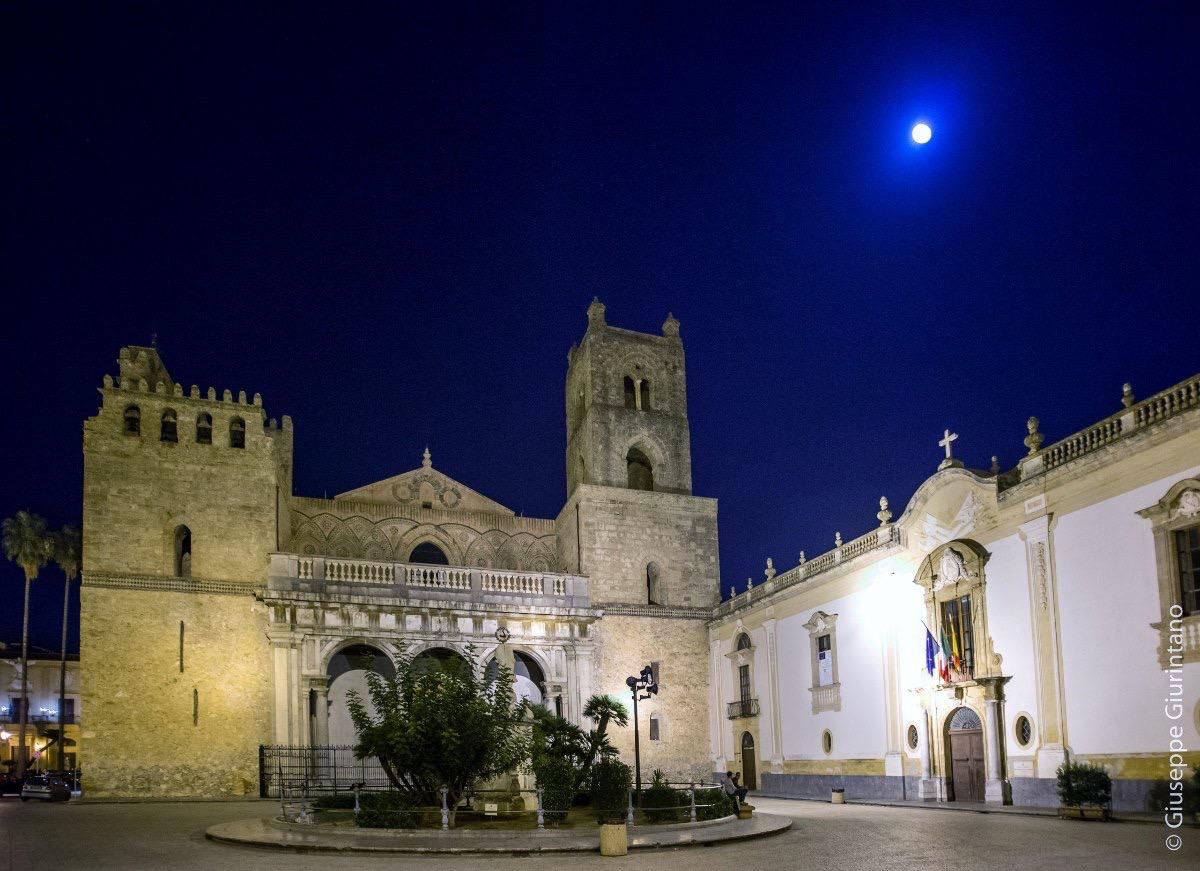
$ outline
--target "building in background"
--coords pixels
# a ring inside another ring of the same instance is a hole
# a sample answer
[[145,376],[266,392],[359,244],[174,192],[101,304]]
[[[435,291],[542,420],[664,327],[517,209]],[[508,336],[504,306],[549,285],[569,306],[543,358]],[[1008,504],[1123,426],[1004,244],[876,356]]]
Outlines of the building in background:
[[[73,770],[81,765],[79,658],[77,654],[68,654],[66,672],[66,697],[61,720],[65,734],[65,744],[56,741],[60,722],[60,652],[30,645],[28,661],[29,666],[28,689],[29,710],[26,733],[26,756],[30,768],[37,770]],[[21,644],[17,642],[0,645],[0,771],[15,770],[18,748],[22,698],[21,693]]]
[[767,793],[826,798],[831,787],[844,787],[849,797],[1058,805],[1054,771],[1068,758],[1102,764],[1114,778],[1115,808],[1145,810],[1153,784],[1168,777],[1170,728],[1178,727],[1188,772],[1200,757],[1200,376],[1136,403],[1129,386],[1115,414],[1059,442],[1045,446],[1035,417],[1027,421],[1026,455],[1012,471],[966,469],[952,456],[955,434],[944,433],[942,462],[895,519],[883,500],[875,529],[849,540],[831,529],[833,548],[778,575],[769,565],[764,581],[718,605],[710,628],[712,755],[716,769],[737,768]]

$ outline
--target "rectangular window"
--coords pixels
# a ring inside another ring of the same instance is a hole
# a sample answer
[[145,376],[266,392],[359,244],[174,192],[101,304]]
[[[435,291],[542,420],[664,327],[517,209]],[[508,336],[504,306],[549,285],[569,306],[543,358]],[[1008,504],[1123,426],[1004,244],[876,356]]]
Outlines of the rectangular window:
[[1200,612],[1200,525],[1174,532],[1180,587],[1180,603],[1185,615]]
[[950,648],[947,652],[950,658],[950,663],[953,681],[971,680],[973,676],[973,639],[971,605],[970,596],[966,595],[956,599],[952,599],[941,604],[942,629]]
[[817,649],[818,671],[817,686],[829,686],[833,684],[833,656],[831,646],[831,635],[827,634],[816,637]]
[[650,719],[650,740],[655,741],[660,740],[660,724],[657,716],[652,716]]
[[10,700],[10,722],[19,723],[21,718],[22,707],[26,700],[19,697],[12,697]]
[[659,686],[661,690],[660,675],[660,663],[657,661],[650,662],[652,683]]
[[62,700],[62,718],[64,723],[71,723],[75,722],[75,708],[76,700],[72,698],[67,698]]
[[744,703],[749,702],[751,698],[750,667],[747,663],[746,665],[739,665],[739,682],[740,700]]

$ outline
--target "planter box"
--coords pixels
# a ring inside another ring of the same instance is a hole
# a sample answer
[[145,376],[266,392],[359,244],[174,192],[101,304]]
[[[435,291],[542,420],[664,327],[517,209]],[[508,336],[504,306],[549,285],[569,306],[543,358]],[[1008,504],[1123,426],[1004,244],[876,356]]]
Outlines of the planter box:
[[1063,819],[1073,819],[1107,821],[1111,821],[1111,808],[1104,806],[1096,806],[1060,806],[1058,810],[1058,816]]
[[743,802],[738,806],[737,819],[750,819],[752,816],[754,808],[750,805]]

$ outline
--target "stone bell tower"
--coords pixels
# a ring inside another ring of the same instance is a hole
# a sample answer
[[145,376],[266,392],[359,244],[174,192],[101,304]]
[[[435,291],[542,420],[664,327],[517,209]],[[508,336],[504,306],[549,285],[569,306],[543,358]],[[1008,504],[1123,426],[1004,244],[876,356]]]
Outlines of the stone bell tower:
[[[678,778],[709,775],[707,722],[709,670],[706,622],[718,597],[717,501],[692,495],[690,444],[683,351],[678,321],[669,314],[658,336],[607,325],[604,305],[595,299],[589,307],[585,336],[569,355],[566,390],[568,500],[556,521],[560,563],[568,571],[586,576],[592,605],[604,610],[594,637],[597,649],[595,691],[627,699],[625,679],[647,665],[655,669],[661,693],[642,707],[642,770],[659,768]],[[632,761],[632,730],[614,736],[614,744]]]
[[568,497],[580,483],[679,494],[691,494],[690,439],[687,412],[684,357],[678,321],[669,314],[662,327],[662,335],[645,334],[606,325],[604,304],[594,299],[588,309],[588,327],[581,343],[570,351],[566,384]]

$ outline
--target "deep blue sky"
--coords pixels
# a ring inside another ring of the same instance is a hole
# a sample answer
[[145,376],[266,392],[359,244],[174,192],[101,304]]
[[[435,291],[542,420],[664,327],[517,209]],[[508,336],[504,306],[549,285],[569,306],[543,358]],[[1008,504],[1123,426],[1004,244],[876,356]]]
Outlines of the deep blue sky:
[[[564,499],[562,386],[568,347],[583,333],[587,301],[599,294],[613,324],[656,332],[669,309],[679,317],[688,357],[695,493],[719,497],[723,585],[760,575],[767,554],[782,568],[872,526],[881,493],[898,513],[941,456],[936,440],[950,426],[969,465],[1016,462],[1029,413],[1053,440],[1115,411],[1124,379],[1144,396],[1200,370],[1197,354],[1197,139],[1195,30],[1184,3],[1115,13],[1102,4],[801,4],[707,9],[695,4],[487,4],[487,10],[386,7],[368,13],[322,3],[308,15],[265,4],[35,4],[3,10],[3,314],[0,331],[6,399],[0,438],[0,515],[29,507],[58,523],[80,517],[81,426],[121,345],[157,339],[173,376],[184,383],[261,392],[270,415],[295,418],[297,492],[332,494],[415,466],[427,441],[439,468],[520,512],[553,517]],[[35,594],[35,641],[56,646],[61,575],[48,571]],[[19,638],[19,571],[0,568],[0,638]],[[935,127],[929,146],[912,147],[907,130],[920,117]]]

